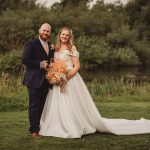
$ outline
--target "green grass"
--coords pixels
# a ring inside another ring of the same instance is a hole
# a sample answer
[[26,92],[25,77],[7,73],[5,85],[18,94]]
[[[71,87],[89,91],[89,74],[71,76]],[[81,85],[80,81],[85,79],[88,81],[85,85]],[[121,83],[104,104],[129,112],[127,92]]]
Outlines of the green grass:
[[22,78],[20,77],[16,77],[9,75],[11,76],[7,79],[9,80],[3,80],[5,79],[0,77],[0,111],[10,111],[21,110],[25,110],[27,109],[28,101],[28,94],[26,89],[25,86],[22,85]]
[[[133,86],[131,82],[131,84],[126,84],[120,80],[118,81],[110,80],[109,82],[107,81],[102,83],[98,82],[93,82],[87,83],[87,86],[93,98],[93,99],[96,103],[117,102],[121,103],[127,102],[125,103],[132,102],[150,102],[150,83],[145,83],[139,86]],[[1,76],[0,79],[0,111],[15,111],[26,110],[28,106],[28,94],[25,86],[22,85],[22,79],[19,77],[10,76],[6,82]]]
[[[0,144],[1,150],[28,150],[26,149],[33,150],[49,150],[47,149],[54,150],[121,150],[149,150],[150,148],[150,135],[145,135],[123,136],[118,136],[107,134],[103,134],[97,133],[85,136],[84,136],[80,139],[65,139],[53,137],[43,137],[39,139],[33,139],[33,138],[29,136],[28,129],[28,125],[29,127],[27,112],[25,111],[21,111],[19,112],[1,112],[0,119],[0,134]],[[112,102],[108,103],[97,103],[97,106],[102,116],[112,118],[119,118],[138,119],[142,117],[150,119],[150,115],[149,117],[150,111],[150,103],[145,102],[141,103],[119,103]]]
[[[21,84],[21,78],[16,78],[12,77],[6,82],[0,77],[0,137],[0,150],[56,150],[150,150],[150,134],[129,136],[116,136],[114,135],[97,133],[85,136],[80,139],[65,139],[53,137],[43,137],[39,139],[34,139],[29,136],[28,129],[29,126],[27,109],[28,101],[28,97],[26,88]],[[120,81],[110,81],[108,82],[100,83],[92,82],[92,84],[87,83],[89,90],[100,113],[103,117],[110,118],[138,119],[143,117],[150,120],[150,85],[149,83],[138,86],[132,86],[132,84],[125,84]]]

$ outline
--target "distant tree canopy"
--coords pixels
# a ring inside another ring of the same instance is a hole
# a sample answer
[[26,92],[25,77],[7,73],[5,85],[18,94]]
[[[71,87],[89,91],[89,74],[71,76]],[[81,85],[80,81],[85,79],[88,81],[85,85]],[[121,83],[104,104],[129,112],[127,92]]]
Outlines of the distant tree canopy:
[[0,0],[0,5],[1,3],[0,8],[0,13],[2,13],[4,11],[9,10],[24,9],[32,9],[36,7],[35,1],[37,0]]
[[[105,4],[103,0],[98,0],[96,4],[91,8],[87,5],[91,0],[63,0],[59,3],[55,3],[51,8],[46,8],[42,6],[35,4],[36,0],[6,0],[4,1],[0,0],[0,36],[1,34],[0,43],[0,53],[4,55],[18,51],[22,50],[25,43],[38,35],[38,30],[41,24],[45,22],[50,23],[52,27],[52,31],[51,40],[55,43],[56,36],[60,28],[67,26],[74,30],[73,31],[77,47],[80,52],[81,56],[80,60],[83,64],[100,66],[107,65],[122,65],[126,66],[137,65],[150,65],[150,0],[131,0],[125,5],[119,2],[112,4]],[[20,55],[20,52],[17,53]]]
[[70,6],[75,7],[75,6],[79,6],[82,1],[83,4],[83,1],[86,5],[86,3],[92,1],[90,0],[68,0],[70,1],[66,0],[61,0],[60,5],[62,5],[64,7],[68,6],[66,7]]

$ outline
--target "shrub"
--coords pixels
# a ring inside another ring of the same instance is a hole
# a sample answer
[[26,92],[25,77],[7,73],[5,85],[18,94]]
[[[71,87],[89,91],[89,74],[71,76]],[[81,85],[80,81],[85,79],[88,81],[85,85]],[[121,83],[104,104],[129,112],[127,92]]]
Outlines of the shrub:
[[7,53],[7,55],[1,56],[0,63],[1,64],[0,69],[6,71],[4,70],[19,71],[23,68],[21,61],[22,54],[22,50],[12,50],[12,51]]
[[120,65],[128,66],[139,65],[140,63],[140,62],[139,58],[136,54],[131,48],[127,47],[123,48],[120,48],[113,51],[113,60],[115,64]]

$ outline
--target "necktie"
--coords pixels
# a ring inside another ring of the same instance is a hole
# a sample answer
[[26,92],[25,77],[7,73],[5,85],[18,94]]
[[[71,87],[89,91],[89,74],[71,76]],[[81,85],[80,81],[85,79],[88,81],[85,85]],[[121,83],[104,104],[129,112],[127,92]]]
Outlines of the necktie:
[[43,45],[45,51],[48,55],[49,51],[48,44],[45,42]]

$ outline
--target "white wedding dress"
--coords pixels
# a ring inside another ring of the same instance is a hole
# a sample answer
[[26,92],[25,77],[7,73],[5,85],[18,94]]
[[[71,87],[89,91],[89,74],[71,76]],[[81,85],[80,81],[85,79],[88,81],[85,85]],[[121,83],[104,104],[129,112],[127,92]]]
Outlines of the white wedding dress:
[[[82,135],[90,134],[97,131],[101,133],[108,133],[118,135],[125,135],[142,134],[146,134],[150,133],[150,120],[143,119],[137,120],[115,119],[108,119],[101,116],[97,109],[95,105],[85,84],[79,74],[77,73],[73,78],[69,80],[66,86],[64,94],[60,92],[60,86],[54,86],[52,90],[50,89],[48,93],[46,101],[40,122],[40,135],[46,136],[50,136],[66,138],[81,138]],[[79,53],[76,51],[70,54],[68,50],[64,50],[60,53],[55,52],[55,58],[61,60],[65,60],[66,64],[67,64],[69,69],[74,68],[70,56],[79,57]]]

